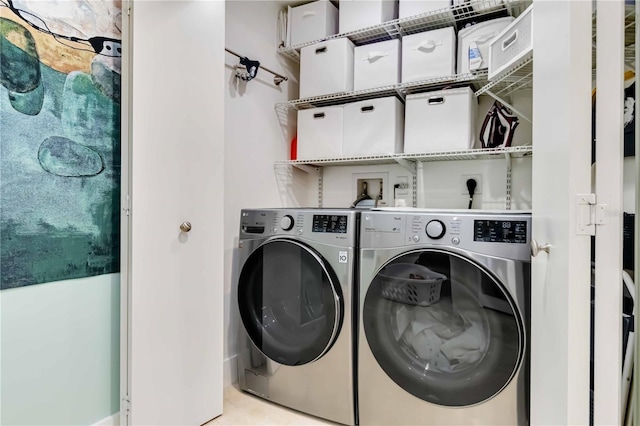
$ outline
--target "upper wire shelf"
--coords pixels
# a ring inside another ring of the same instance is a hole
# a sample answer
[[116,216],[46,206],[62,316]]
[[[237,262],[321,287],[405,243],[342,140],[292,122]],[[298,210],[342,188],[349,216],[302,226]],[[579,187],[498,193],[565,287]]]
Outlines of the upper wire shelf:
[[299,61],[301,48],[324,41],[341,38],[347,38],[357,45],[365,44],[399,38],[403,36],[430,30],[451,26],[471,20],[502,13],[506,13],[515,17],[519,16],[531,4],[533,0],[472,0],[467,3],[414,16],[390,21],[381,24],[350,32],[334,35],[321,39],[293,46],[278,48],[279,53],[294,60]]
[[532,88],[533,78],[533,58],[532,56],[515,64],[507,71],[502,74],[498,79],[490,81],[474,93],[476,97],[489,92],[497,96],[502,96],[507,95],[521,89],[528,89]]
[[[629,69],[633,69],[635,66],[635,27],[635,4],[625,4],[625,8],[624,37],[625,41],[624,52],[625,63]],[[593,34],[592,39],[593,48],[592,51],[592,65],[595,71],[596,61],[596,26],[597,22],[596,17],[596,12],[594,11],[592,19]]]
[[406,95],[420,92],[428,90],[435,90],[446,87],[454,87],[464,85],[476,85],[479,87],[487,83],[487,69],[472,73],[447,76],[413,82],[409,82],[369,89],[320,96],[293,100],[283,103],[276,104],[276,109],[294,109],[298,110],[312,108],[341,104],[356,101],[398,95],[403,101]]
[[417,154],[400,154],[356,157],[325,158],[315,159],[308,159],[280,161],[275,164],[303,165],[328,166],[335,165],[364,165],[387,164],[400,163],[404,161],[417,162],[425,162],[449,160],[467,160],[490,159],[504,158],[507,154],[512,158],[519,158],[531,156],[533,150],[531,145],[526,146],[518,146],[503,148],[460,150],[456,151],[445,151]]

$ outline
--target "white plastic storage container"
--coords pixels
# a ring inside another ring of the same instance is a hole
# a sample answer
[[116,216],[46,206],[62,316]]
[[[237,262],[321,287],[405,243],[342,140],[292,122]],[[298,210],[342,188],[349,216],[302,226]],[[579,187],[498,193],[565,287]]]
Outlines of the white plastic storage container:
[[382,155],[401,153],[403,140],[404,126],[404,106],[400,100],[393,96],[389,97],[367,100],[344,105],[343,156],[359,156]]
[[398,15],[398,4],[397,0],[340,0],[339,17],[339,33],[341,34],[380,24],[389,21],[396,19]]
[[[451,7],[451,0],[399,0],[399,17],[400,19],[431,12],[438,10],[446,9]],[[454,15],[449,11],[448,14]]]
[[403,37],[402,44],[402,82],[417,81],[432,78],[455,75],[456,71],[455,66],[456,36],[452,26],[443,28],[419,33]]
[[386,266],[378,275],[380,279],[382,296],[388,299],[406,304],[422,306],[428,306],[438,302],[440,298],[441,288],[442,282],[446,280],[448,277],[419,264],[401,263],[397,263]]
[[491,80],[495,79],[514,65],[531,57],[533,50],[532,38],[533,24],[532,17],[533,5],[531,5],[495,38],[491,42],[489,48],[489,60],[488,78]]
[[465,150],[475,148],[475,128],[477,105],[477,100],[472,90],[467,87],[428,92],[410,95],[406,96],[405,116],[404,153],[425,153],[439,151],[450,151]]
[[401,43],[399,39],[395,39],[361,46],[356,46],[354,50],[354,91],[398,84],[400,81],[400,72],[401,58],[400,49]]
[[488,68],[489,66],[489,43],[515,19],[512,17],[504,17],[479,23],[470,27],[462,29],[458,32],[458,54],[457,69],[459,74],[466,74],[470,72]]
[[298,110],[297,153],[297,158],[302,159],[333,158],[342,156],[343,134],[343,106],[331,106],[329,107],[317,108],[302,110]]
[[339,38],[301,48],[300,71],[300,83],[299,94],[300,98],[304,98],[353,91],[353,83],[354,45],[349,39]]
[[337,8],[328,0],[319,0],[317,1],[290,8],[289,12],[290,28],[290,45],[294,46],[313,41],[320,40],[332,35],[337,34],[339,13]]

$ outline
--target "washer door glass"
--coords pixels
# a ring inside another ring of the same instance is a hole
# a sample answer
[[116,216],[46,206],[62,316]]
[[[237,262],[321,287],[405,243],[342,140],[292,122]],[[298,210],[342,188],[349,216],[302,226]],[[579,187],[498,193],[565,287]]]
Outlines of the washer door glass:
[[438,250],[422,250],[405,254],[387,263],[374,278],[366,294],[363,309],[363,324],[367,342],[376,360],[389,377],[402,388],[419,398],[439,405],[456,407],[477,404],[499,393],[513,378],[521,362],[524,351],[524,332],[521,318],[513,301],[504,288],[482,266],[455,254]]
[[238,297],[239,309],[243,324],[251,340],[268,358],[281,364],[290,365],[302,365],[318,359],[329,349],[337,337],[342,322],[343,312],[343,299],[335,275],[323,258],[312,249],[298,242],[290,240],[271,240],[253,251],[241,269],[238,287]]

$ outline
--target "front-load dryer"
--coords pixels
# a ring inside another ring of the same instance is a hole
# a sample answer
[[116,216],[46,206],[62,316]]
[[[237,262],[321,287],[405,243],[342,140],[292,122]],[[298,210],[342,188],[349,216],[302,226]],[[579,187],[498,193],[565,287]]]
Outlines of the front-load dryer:
[[529,323],[531,218],[529,213],[505,212],[415,210],[411,211],[363,211],[361,221],[358,359],[359,419],[361,425],[528,425]]
[[354,381],[354,309],[355,273],[360,213],[352,210],[306,209],[273,209],[251,210],[242,210],[239,238],[239,275],[237,287],[237,302],[243,327],[238,360],[239,388],[255,395],[302,412],[348,425],[356,424]]

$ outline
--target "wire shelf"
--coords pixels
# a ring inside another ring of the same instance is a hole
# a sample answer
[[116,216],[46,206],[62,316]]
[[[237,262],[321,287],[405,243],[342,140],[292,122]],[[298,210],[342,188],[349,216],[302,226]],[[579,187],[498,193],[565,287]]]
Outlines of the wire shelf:
[[323,41],[341,38],[347,38],[357,45],[361,45],[376,42],[399,38],[403,36],[430,30],[451,26],[461,25],[477,19],[486,19],[495,15],[506,14],[517,17],[531,4],[533,0],[472,0],[471,2],[410,17],[390,21],[377,25],[350,32],[334,35],[321,39],[293,46],[279,48],[278,53],[298,62],[300,58],[300,49]]
[[[625,62],[629,68],[634,68],[635,60],[635,27],[636,29],[635,20],[635,5],[631,4],[625,4],[625,10],[624,37],[625,41],[624,54]],[[596,62],[596,47],[597,33],[596,28],[597,24],[596,13],[595,10],[592,17],[592,41],[593,45],[592,54],[592,66],[595,72]]]
[[455,87],[467,85],[475,85],[480,87],[487,82],[487,70],[481,70],[475,73],[461,74],[398,84],[363,90],[293,100],[283,103],[276,104],[276,109],[282,110],[291,109],[299,110],[347,103],[357,101],[397,95],[404,101],[406,95],[431,90],[437,90],[446,87]]
[[476,97],[486,93],[488,91],[490,91],[496,95],[506,95],[518,90],[532,88],[533,82],[533,56],[517,63],[507,71],[502,74],[498,79],[489,82],[474,93]]
[[507,153],[512,158],[519,158],[531,156],[533,151],[532,146],[519,146],[503,148],[462,150],[454,151],[445,151],[429,153],[415,154],[401,154],[372,156],[329,158],[281,161],[275,163],[277,164],[302,165],[325,166],[337,165],[341,166],[350,165],[368,165],[402,163],[402,161],[419,162],[466,160],[491,159],[503,158]]

